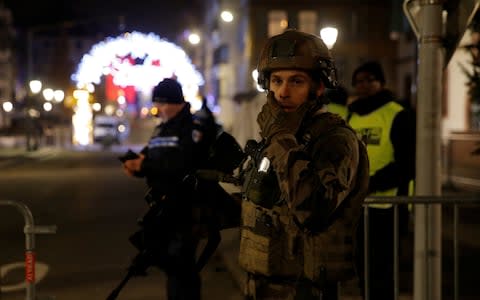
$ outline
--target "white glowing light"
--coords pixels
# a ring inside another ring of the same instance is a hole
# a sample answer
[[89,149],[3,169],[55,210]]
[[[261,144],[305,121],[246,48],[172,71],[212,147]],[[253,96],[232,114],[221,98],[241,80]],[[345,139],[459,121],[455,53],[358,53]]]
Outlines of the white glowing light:
[[29,86],[32,93],[35,94],[39,93],[42,87],[42,82],[39,80],[33,80],[29,82]]
[[117,130],[122,133],[126,131],[126,126],[122,124],[120,124],[119,126],[118,124]]
[[[155,85],[164,78],[175,76],[182,86],[196,85],[197,87],[204,84],[202,76],[194,66],[184,50],[178,46],[163,39],[152,33],[146,34],[138,32],[124,34],[115,38],[109,38],[93,46],[89,52],[83,56],[82,60],[72,78],[80,87],[91,83],[100,84],[102,77],[106,75],[112,75],[115,84],[122,87],[133,86],[138,90],[150,92]],[[185,97],[188,102],[190,99]]]
[[95,89],[95,87],[92,83],[88,83],[86,86],[87,91],[90,93],[94,93]]
[[64,91],[60,90],[55,90],[53,93],[53,97],[55,101],[55,102],[59,103],[63,101],[65,96]]
[[84,90],[75,90],[73,94],[76,99],[77,99],[77,103],[74,109],[74,114],[72,118],[73,132],[73,143],[84,146],[91,143],[92,129],[92,122],[93,116],[90,104],[88,100],[89,99],[89,95],[88,91]]
[[89,95],[88,91],[84,90],[74,90],[73,94],[74,98],[78,99],[82,99],[87,98],[87,100]]
[[336,28],[332,27],[324,27],[326,28],[322,28],[320,32],[320,35],[322,39],[328,48],[329,49],[331,49],[335,43],[337,39],[338,34],[338,30]]
[[11,112],[13,110],[13,106],[12,102],[8,101],[6,102],[5,102],[2,104],[3,108],[4,111],[7,112]]
[[117,100],[117,101],[119,105],[123,105],[126,104],[126,100],[125,96],[122,95],[118,97]]
[[115,113],[115,107],[112,105],[109,105],[105,106],[104,110],[105,114],[110,116],[113,115],[114,111]]
[[233,21],[234,18],[232,13],[229,11],[222,11],[220,17],[221,15],[221,17],[223,21],[228,23]]
[[92,109],[97,112],[101,110],[102,107],[100,103],[97,102],[92,104]]
[[195,33],[191,33],[188,37],[188,41],[193,45],[195,45],[199,44],[201,39],[199,35]]
[[53,108],[53,107],[52,103],[48,102],[45,102],[43,105],[43,109],[48,112],[49,110],[50,112]]
[[54,93],[53,89],[49,88],[47,88],[42,91],[43,96],[46,101],[52,101],[54,97]]

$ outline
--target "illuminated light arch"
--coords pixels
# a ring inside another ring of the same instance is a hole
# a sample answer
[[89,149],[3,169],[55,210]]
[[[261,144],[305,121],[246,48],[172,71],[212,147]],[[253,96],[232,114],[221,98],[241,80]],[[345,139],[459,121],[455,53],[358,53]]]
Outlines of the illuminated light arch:
[[72,76],[72,80],[79,86],[84,86],[89,83],[100,84],[102,77],[111,80],[114,85],[126,89],[131,88],[142,91],[145,95],[150,95],[152,88],[164,78],[175,77],[182,86],[186,99],[190,100],[197,96],[199,86],[203,85],[204,81],[201,75],[195,68],[185,51],[178,46],[161,38],[153,33],[146,34],[138,32],[132,32],[123,34],[114,38],[110,37],[103,41],[94,45],[88,53],[84,55],[76,71]]

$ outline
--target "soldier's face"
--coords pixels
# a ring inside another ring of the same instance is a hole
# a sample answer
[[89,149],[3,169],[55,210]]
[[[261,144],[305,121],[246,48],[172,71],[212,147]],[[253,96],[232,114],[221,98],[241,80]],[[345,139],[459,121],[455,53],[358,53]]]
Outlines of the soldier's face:
[[[308,100],[310,91],[313,85],[312,79],[307,72],[296,70],[278,70],[271,73],[269,81],[269,88],[274,94],[276,100],[283,109],[284,111],[289,112],[295,111],[299,106]],[[316,91],[317,96],[320,96],[324,91],[324,85],[320,84]]]

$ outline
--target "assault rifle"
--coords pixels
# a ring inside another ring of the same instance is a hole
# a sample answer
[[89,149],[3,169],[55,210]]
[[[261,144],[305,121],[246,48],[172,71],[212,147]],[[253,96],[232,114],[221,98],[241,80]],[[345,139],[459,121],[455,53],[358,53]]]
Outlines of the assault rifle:
[[[205,178],[196,174],[191,174],[184,178],[175,195],[167,195],[160,199],[153,199],[149,191],[144,198],[149,205],[148,211],[138,222],[141,228],[129,237],[129,241],[139,252],[132,260],[125,276],[118,285],[105,300],[115,300],[128,281],[134,276],[146,276],[148,267],[154,266],[164,269],[172,267],[168,249],[175,236],[176,230],[171,228],[185,222],[178,221],[180,216],[185,215],[185,211],[180,212],[179,202],[184,209],[187,200],[193,209],[200,215],[199,219],[190,220],[193,226],[203,223],[208,232],[198,233],[200,238],[206,238],[207,242],[196,263],[197,270],[200,271],[206,264],[218,246],[221,240],[220,230],[238,226],[240,219],[240,204],[220,186],[218,178],[209,177]],[[233,178],[233,171],[244,162],[245,158],[244,152],[233,137],[223,131],[216,139],[210,150],[206,165],[209,167],[208,171],[223,175],[229,178]],[[131,153],[125,156],[133,157]]]

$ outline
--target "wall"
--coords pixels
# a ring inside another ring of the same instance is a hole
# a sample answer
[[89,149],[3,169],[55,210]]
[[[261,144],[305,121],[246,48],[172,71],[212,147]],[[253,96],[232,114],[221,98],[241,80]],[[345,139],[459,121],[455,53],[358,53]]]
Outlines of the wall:
[[[458,49],[454,53],[447,67],[447,74],[448,78],[446,88],[447,110],[447,114],[443,120],[442,137],[447,138],[451,132],[458,131],[465,131],[467,128],[467,88],[465,84],[467,80],[467,78],[460,68],[459,63],[467,67],[470,59],[468,52]],[[468,30],[461,40],[459,45],[464,45],[469,43],[470,39],[470,33]]]

